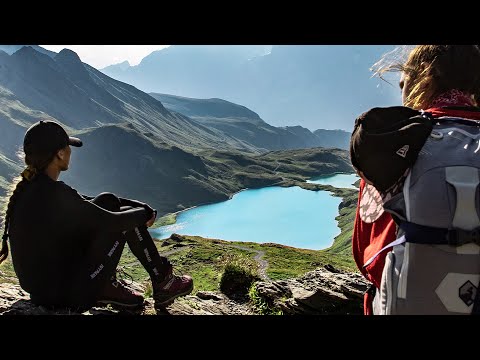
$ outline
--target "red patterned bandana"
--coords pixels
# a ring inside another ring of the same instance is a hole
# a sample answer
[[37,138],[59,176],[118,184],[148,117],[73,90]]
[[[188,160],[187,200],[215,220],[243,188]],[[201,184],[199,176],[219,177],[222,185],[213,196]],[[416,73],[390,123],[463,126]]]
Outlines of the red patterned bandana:
[[447,106],[476,106],[471,96],[468,94],[455,89],[453,89],[442,94],[433,100],[429,107],[431,108],[435,108]]
[[385,192],[381,193],[376,190],[374,186],[366,184],[362,193],[359,206],[359,213],[361,220],[367,223],[372,223],[378,219],[384,212],[383,203],[389,200],[395,195],[402,191],[403,186],[404,182],[410,171],[408,168],[403,175],[396,182],[396,183]]
[[362,221],[366,223],[372,223],[378,219],[384,212],[383,204],[381,196],[374,186],[367,184],[365,184],[360,201],[359,206],[359,215]]

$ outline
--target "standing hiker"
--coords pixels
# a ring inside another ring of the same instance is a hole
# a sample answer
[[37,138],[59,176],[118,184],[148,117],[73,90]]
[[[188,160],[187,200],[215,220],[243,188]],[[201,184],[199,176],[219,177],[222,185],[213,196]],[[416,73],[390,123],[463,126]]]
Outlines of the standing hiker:
[[[424,313],[469,313],[473,304],[469,282],[478,285],[475,280],[463,280],[447,294],[452,297],[444,302],[447,276],[452,280],[459,274],[471,272],[474,277],[477,270],[466,269],[470,258],[454,259],[452,253],[457,253],[463,244],[453,239],[461,238],[470,243],[477,240],[472,227],[478,226],[469,199],[475,198],[474,174],[477,168],[475,146],[470,146],[468,141],[477,142],[480,92],[480,51],[477,45],[421,45],[413,48],[404,61],[398,60],[392,63],[385,57],[375,65],[377,75],[381,76],[388,71],[399,71],[403,106],[371,109],[357,118],[350,146],[352,163],[361,177],[359,197],[352,240],[353,256],[360,271],[372,284],[371,290],[364,295],[364,314],[387,313],[397,311]],[[436,284],[422,284],[432,293],[431,299],[415,287],[423,283],[414,276],[436,271],[443,266],[441,260],[447,260],[465,268],[441,275]],[[418,260],[425,249],[441,251],[428,257],[428,270],[423,269],[412,276],[412,258]],[[429,155],[440,173],[422,182],[423,171],[429,167]],[[406,305],[411,294],[417,296],[417,308]],[[411,174],[412,165],[419,163],[424,169]],[[447,240],[456,246],[440,248]],[[384,289],[389,286],[391,295],[386,297]],[[425,186],[420,190],[411,191],[414,186]],[[466,255],[470,250],[461,248]],[[396,280],[389,284],[389,277]],[[438,125],[438,130],[432,131]]]

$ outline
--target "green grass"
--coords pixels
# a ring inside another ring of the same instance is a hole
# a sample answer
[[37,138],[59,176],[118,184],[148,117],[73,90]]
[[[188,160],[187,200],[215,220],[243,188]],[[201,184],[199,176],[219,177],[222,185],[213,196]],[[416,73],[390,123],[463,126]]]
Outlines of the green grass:
[[[250,242],[233,242],[216,239],[207,239],[195,236],[179,236],[176,240],[156,241],[159,252],[171,251],[175,246],[182,250],[168,256],[169,260],[180,270],[191,275],[194,280],[194,291],[219,291],[221,280],[225,270],[225,259],[235,257],[239,258],[246,257],[253,259],[256,253],[229,247],[229,245],[237,245],[265,252],[265,258],[268,262],[267,275],[273,280],[279,280],[298,277],[319,267],[330,264],[337,268],[348,271],[358,271],[351,252],[351,239],[358,195],[358,191],[351,189],[339,189],[326,185],[309,184],[295,180],[294,184],[299,186],[303,184],[309,190],[315,191],[322,190],[331,191],[333,195],[341,197],[340,212],[336,219],[342,232],[334,240],[332,246],[324,250],[314,250],[300,249],[282,245],[270,243],[262,244]],[[147,281],[148,277],[144,269],[133,269],[133,275],[136,280]],[[122,263],[135,261],[134,255],[126,251],[122,257]]]
[[175,223],[177,214],[175,213],[169,213],[158,219],[157,219],[152,227],[153,228],[170,225]]
[[356,210],[356,206],[358,198],[358,192],[355,190],[350,190],[350,193],[346,194],[341,203],[339,214],[336,219],[341,230],[341,233],[335,237],[333,244],[326,252],[333,254],[347,256],[351,258],[352,256],[352,251],[351,242]]
[[277,308],[273,305],[268,303],[264,298],[258,295],[257,289],[255,283],[250,287],[248,295],[256,311],[261,315],[283,315],[283,311]]
[[[337,218],[341,232],[335,239],[331,247],[324,250],[314,250],[300,249],[282,245],[270,243],[262,244],[250,242],[233,242],[216,239],[207,239],[196,236],[183,236],[173,235],[168,239],[154,241],[161,255],[169,251],[175,251],[166,256],[172,263],[177,271],[191,275],[194,280],[194,288],[192,295],[199,291],[220,291],[220,284],[226,268],[229,273],[241,274],[246,269],[257,269],[253,259],[257,252],[238,249],[230,245],[236,245],[265,252],[264,259],[268,261],[267,274],[272,280],[278,280],[298,277],[319,267],[329,264],[342,270],[353,271],[358,271],[351,254],[351,238],[357,198],[358,194],[355,190],[341,189],[331,190],[342,197],[340,214]],[[120,264],[134,280],[146,284],[146,296],[151,296],[151,287],[149,287],[149,276],[126,245]],[[0,282],[18,282],[15,276],[10,258],[0,266]],[[269,305],[259,303],[255,305],[267,313],[276,313],[278,309],[274,309]],[[255,291],[250,288],[249,293],[251,300],[255,303]],[[236,267],[231,265],[235,263],[242,265]]]
[[274,280],[278,280],[297,277],[324,265],[330,264],[340,269],[351,271],[355,271],[356,267],[351,256],[352,255],[337,254],[329,252],[329,250],[313,250],[301,249],[275,244],[257,244],[249,243],[246,246],[265,251],[265,258],[268,262],[267,275]]
[[[221,276],[225,267],[225,258],[236,256],[241,256],[250,255],[249,253],[242,250],[229,247],[224,245],[231,243],[226,241],[204,239],[200,237],[192,236],[181,236],[179,241],[174,241],[170,239],[155,242],[160,254],[173,250],[177,252],[166,256],[173,265],[175,270],[192,276],[194,280],[194,288],[193,293],[200,291],[218,291]],[[149,276],[127,247],[122,255],[119,265],[124,267],[127,273],[131,275],[135,281],[146,283],[149,281]],[[166,242],[167,246],[161,246]]]

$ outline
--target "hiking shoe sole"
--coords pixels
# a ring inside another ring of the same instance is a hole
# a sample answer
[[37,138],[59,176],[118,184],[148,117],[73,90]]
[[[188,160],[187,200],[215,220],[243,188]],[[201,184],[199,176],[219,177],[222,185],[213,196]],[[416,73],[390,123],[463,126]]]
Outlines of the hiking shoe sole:
[[105,301],[99,300],[101,301],[97,301],[97,305],[102,306],[111,305],[114,307],[122,309],[139,309],[144,307],[145,305],[145,303],[139,304],[127,304],[119,302],[113,301]]
[[179,293],[168,299],[162,302],[159,302],[155,301],[155,308],[158,308],[163,309],[168,306],[172,304],[176,298],[180,297],[185,296],[191,293],[194,287],[193,283],[192,282],[192,286],[188,289],[181,293]]

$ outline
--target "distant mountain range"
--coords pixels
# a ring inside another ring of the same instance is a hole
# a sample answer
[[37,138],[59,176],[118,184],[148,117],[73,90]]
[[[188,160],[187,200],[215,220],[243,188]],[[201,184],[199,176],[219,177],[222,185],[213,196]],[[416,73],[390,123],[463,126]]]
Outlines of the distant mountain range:
[[340,130],[326,130],[320,129],[313,132],[300,126],[275,127],[268,124],[260,118],[258,114],[243,106],[220,99],[196,99],[164,94],[151,93],[149,94],[160,101],[168,110],[186,115],[200,124],[220,131],[227,135],[256,147],[271,150],[291,149],[315,147],[334,147],[348,149],[351,133]]
[[37,45],[0,45],[0,50],[5,52],[10,55],[11,55],[22,48],[26,46],[30,46],[31,47],[35,50],[39,52],[47,55],[53,58],[57,53],[54,52],[46,49]]
[[[0,50],[0,182],[1,194],[13,176],[19,173],[22,165],[17,156],[26,128],[40,119],[51,119],[63,123],[71,133],[81,137],[85,146],[72,152],[72,167],[60,178],[84,193],[94,194],[104,191],[113,191],[122,196],[133,197],[153,204],[160,212],[171,211],[198,204],[226,199],[232,193],[246,186],[258,186],[282,182],[283,176],[274,171],[291,152],[277,153],[271,160],[265,160],[262,154],[270,150],[300,148],[319,145],[321,137],[302,127],[276,128],[266,123],[255,113],[247,108],[218,99],[207,100],[187,99],[157,94],[153,95],[165,101],[165,106],[160,101],[130,85],[113,79],[81,61],[76,53],[65,49],[58,53],[38,51],[33,47],[25,46],[18,49],[7,48],[12,54]],[[327,172],[352,171],[345,151],[325,149],[298,150],[295,156],[296,168],[286,162],[285,169],[308,176]],[[311,163],[309,159],[318,155],[323,161]]]
[[152,53],[134,67],[124,63],[107,67],[100,71],[114,78],[131,84],[144,91],[196,98],[220,98],[252,108],[268,123],[274,126],[289,126],[298,125],[313,130],[318,128],[352,130],[355,118],[370,107],[397,105],[401,102],[399,87],[388,84],[377,78],[371,78],[370,67],[385,53],[393,49],[391,45],[281,45],[269,46],[211,45],[205,46],[175,45]]

